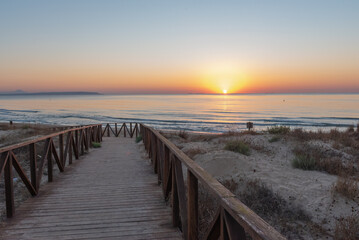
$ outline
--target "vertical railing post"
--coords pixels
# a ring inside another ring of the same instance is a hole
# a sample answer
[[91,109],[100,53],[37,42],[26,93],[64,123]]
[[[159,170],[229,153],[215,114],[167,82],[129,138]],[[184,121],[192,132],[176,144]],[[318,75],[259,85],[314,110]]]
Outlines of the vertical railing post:
[[180,223],[179,208],[179,201],[178,197],[177,186],[175,170],[175,163],[172,152],[170,155],[172,166],[172,186],[171,191],[172,195],[171,199],[172,205],[172,219],[173,227],[178,227]]
[[86,141],[87,139],[87,146],[86,150],[89,151],[89,149],[91,146],[91,139],[90,128],[86,128],[86,132],[87,136]]
[[73,143],[73,138],[72,133],[74,132],[70,132],[69,147],[68,149],[69,165],[72,164],[72,149],[73,151],[72,147]]
[[76,130],[74,134],[75,134],[75,143],[78,155],[79,155],[80,150],[79,141],[79,130]]
[[133,137],[132,126],[132,122],[130,122],[130,137],[132,138]]
[[8,218],[11,218],[15,213],[14,195],[13,182],[12,162],[12,156],[11,152],[8,152],[8,157],[7,161],[5,165],[4,172],[5,191],[6,203],[6,213]]
[[195,175],[193,175],[191,171],[187,169],[187,181],[188,189],[187,187],[188,193],[187,191],[188,201],[187,205],[188,225],[188,234],[187,239],[192,240],[197,240],[198,238],[198,180]]
[[168,188],[169,180],[170,168],[169,153],[169,149],[164,145],[163,144],[164,151],[163,162],[163,174],[162,179],[163,177],[163,181],[162,185],[165,199],[168,199],[167,188]]
[[115,123],[115,136],[116,138],[119,134],[118,135],[118,130],[117,123]]
[[36,191],[38,191],[37,176],[36,177],[37,165],[37,158],[36,147],[35,143],[33,143],[29,145],[30,159],[30,167],[31,183],[33,187],[34,187]]
[[107,127],[107,137],[110,137],[110,126],[108,122]]
[[[47,157],[48,164],[47,162],[48,170],[48,182],[52,182],[53,180],[53,170],[52,153],[52,148],[50,145],[49,149]],[[52,138],[49,143],[51,145],[52,144],[53,144]]]
[[99,142],[102,142],[102,123],[99,127]]
[[81,150],[81,155],[85,154],[84,153],[84,135],[83,131],[85,130],[81,129],[80,132],[80,142],[79,142]]
[[65,166],[64,163],[64,141],[63,134],[60,134],[59,137],[59,148],[60,160],[63,166]]

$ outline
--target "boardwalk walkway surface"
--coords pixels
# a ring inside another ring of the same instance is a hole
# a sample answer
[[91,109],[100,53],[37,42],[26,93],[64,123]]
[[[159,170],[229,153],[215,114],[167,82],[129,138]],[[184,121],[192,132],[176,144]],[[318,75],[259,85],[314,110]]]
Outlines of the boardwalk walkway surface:
[[52,183],[47,183],[41,190],[37,197],[28,199],[16,210],[16,216],[5,222],[0,228],[0,239],[182,239],[179,231],[172,227],[170,207],[164,202],[161,189],[157,184],[157,177],[150,166],[142,157],[138,147],[131,138],[112,138],[105,138],[101,148],[97,149],[75,161],[75,163],[66,168],[65,172],[57,175]]

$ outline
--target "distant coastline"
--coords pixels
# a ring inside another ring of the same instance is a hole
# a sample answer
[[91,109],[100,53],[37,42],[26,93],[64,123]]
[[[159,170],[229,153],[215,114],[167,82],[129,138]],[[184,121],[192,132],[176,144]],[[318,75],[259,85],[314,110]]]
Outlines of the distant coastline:
[[6,92],[0,93],[0,96],[30,96],[49,95],[67,95],[65,96],[72,95],[102,95],[101,93],[95,92],[81,92],[83,91],[77,92],[41,92],[31,93],[19,91],[16,91],[12,92]]

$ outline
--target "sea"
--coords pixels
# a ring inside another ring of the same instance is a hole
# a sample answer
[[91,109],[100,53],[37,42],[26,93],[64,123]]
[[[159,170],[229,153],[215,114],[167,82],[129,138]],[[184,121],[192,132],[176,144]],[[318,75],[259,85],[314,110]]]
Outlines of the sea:
[[255,130],[265,130],[269,127],[281,125],[308,130],[316,130],[320,129],[324,131],[335,128],[344,130],[350,126],[359,124],[359,94],[230,94],[226,95],[204,94],[190,94],[152,95],[147,95],[18,95],[0,95],[0,122],[10,121],[26,123],[35,123],[73,125],[81,125],[99,123],[113,123],[134,122],[143,123],[158,129],[171,130],[180,130],[216,133],[220,132],[235,131],[246,129],[246,122],[253,122]]

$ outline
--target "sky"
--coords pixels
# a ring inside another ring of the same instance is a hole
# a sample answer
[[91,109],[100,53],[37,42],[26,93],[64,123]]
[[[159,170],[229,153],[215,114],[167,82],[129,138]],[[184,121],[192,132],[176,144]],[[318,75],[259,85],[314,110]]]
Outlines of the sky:
[[12,91],[18,89],[31,92],[48,91],[95,91],[105,93],[220,93],[226,90],[230,93],[291,93],[314,92],[359,92],[359,0],[347,0],[255,1],[174,1],[162,0],[101,1],[85,0],[39,1],[10,1],[1,0],[0,5],[0,91]]

